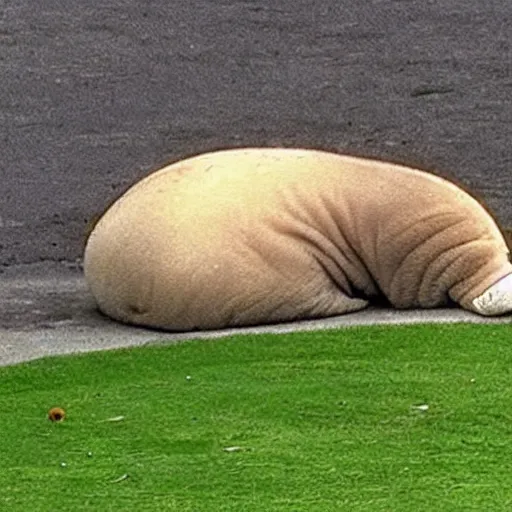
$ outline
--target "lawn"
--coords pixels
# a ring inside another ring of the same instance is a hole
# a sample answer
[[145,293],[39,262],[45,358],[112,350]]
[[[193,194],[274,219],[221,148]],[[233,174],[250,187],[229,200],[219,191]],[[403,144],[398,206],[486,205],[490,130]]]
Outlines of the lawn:
[[[499,511],[512,510],[512,325],[423,325],[418,326],[364,327],[310,333],[238,336],[212,341],[196,341],[66,357],[50,358],[16,366],[0,368],[0,510],[36,511],[40,510],[213,511]],[[68,417],[60,423],[47,420],[47,411],[53,406],[63,407]]]

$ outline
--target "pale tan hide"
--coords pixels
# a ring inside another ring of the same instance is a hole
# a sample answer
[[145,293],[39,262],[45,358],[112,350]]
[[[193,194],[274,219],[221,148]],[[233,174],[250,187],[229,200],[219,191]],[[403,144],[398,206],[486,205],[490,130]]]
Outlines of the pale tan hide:
[[431,174],[388,163],[310,150],[292,149],[237,149],[201,155],[172,164],[137,183],[109,208],[92,231],[86,247],[84,262],[85,276],[101,311],[119,321],[173,330],[211,329],[336,315],[364,308],[373,299],[384,296],[395,308],[432,308],[454,302],[465,308],[487,314],[472,302],[512,271],[507,246],[494,221],[476,200],[454,185]]

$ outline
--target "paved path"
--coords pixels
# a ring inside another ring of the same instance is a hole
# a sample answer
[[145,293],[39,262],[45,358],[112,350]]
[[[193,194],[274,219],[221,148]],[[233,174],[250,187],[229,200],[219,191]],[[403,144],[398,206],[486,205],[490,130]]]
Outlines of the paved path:
[[[172,159],[216,148],[247,145],[308,146],[385,158],[436,171],[464,183],[487,200],[501,221],[512,225],[512,3],[508,0],[432,0],[388,1],[318,0],[142,1],[128,0],[77,2],[21,0],[0,5],[0,272],[2,301],[0,341],[5,362],[52,352],[96,346],[92,338],[104,336],[98,331],[88,331],[90,318],[81,312],[86,295],[82,282],[55,273],[53,284],[35,279],[16,302],[4,297],[12,292],[3,282],[12,272],[37,274],[39,262],[66,262],[71,269],[81,257],[83,229],[88,219],[131,183]],[[35,308],[48,325],[32,337]],[[103,322],[106,338],[110,329],[123,330]],[[154,335],[137,331],[140,341]],[[59,345],[56,341],[59,332],[66,332]]]

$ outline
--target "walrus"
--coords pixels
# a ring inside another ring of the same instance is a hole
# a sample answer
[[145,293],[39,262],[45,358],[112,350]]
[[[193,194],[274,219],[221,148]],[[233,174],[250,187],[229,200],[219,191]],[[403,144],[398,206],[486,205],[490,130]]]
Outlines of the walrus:
[[332,316],[361,310],[374,302],[384,302],[395,308],[432,308],[455,305],[482,315],[501,315],[512,312],[512,267],[508,245],[497,223],[477,199],[453,183],[430,173],[391,163],[315,150],[272,148],[249,148],[216,151],[181,160],[141,179],[110,206],[95,225],[87,241],[84,256],[84,275],[101,312],[120,322],[175,331],[182,331],[255,325]]

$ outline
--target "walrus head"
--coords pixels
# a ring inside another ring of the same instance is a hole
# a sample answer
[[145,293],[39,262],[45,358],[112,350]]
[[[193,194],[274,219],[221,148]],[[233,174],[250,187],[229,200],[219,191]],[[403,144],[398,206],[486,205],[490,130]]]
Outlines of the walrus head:
[[[512,313],[512,274],[508,274],[490,287],[482,294],[473,300],[472,304],[474,311],[485,316],[494,316]],[[509,251],[508,258],[512,263],[512,228],[500,226],[500,229]]]

